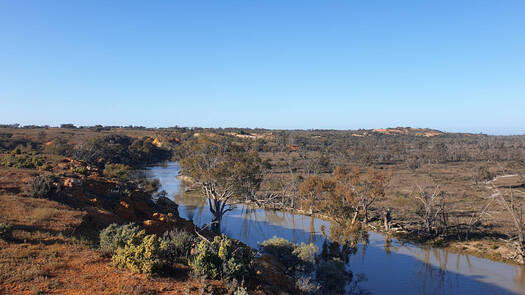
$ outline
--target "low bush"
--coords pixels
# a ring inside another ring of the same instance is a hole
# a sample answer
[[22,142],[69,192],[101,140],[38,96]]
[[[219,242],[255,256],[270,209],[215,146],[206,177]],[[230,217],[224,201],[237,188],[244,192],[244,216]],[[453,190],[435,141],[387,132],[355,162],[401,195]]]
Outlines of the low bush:
[[56,188],[55,183],[58,179],[53,175],[40,175],[34,178],[33,182],[30,183],[28,190],[28,194],[33,197],[47,198],[51,196],[52,194],[56,192]]
[[52,171],[52,166],[46,163],[45,162],[42,166],[38,167],[39,170],[44,171]]
[[120,180],[128,180],[129,178],[128,174],[129,166],[122,164],[106,164],[104,169],[103,172],[104,176],[109,177],[107,178],[112,178]]
[[191,261],[190,264],[194,269],[194,271],[197,276],[209,279],[220,279],[225,280],[240,279],[246,267],[242,257],[236,252],[230,239],[223,235],[221,236],[216,236],[212,242],[206,241],[204,240],[199,243],[196,255]]
[[139,273],[150,274],[157,272],[166,266],[165,254],[167,249],[167,242],[159,238],[155,235],[146,235],[145,231],[141,230],[130,237],[123,248],[119,247],[112,257],[112,264],[118,267],[130,269],[131,271]]
[[72,168],[72,171],[76,173],[84,175],[88,175],[89,173],[89,172],[87,168],[82,166],[78,166],[80,167],[76,167]]
[[99,236],[100,238],[100,248],[101,252],[105,255],[110,255],[114,254],[119,247],[121,248],[125,247],[126,244],[129,239],[140,231],[139,227],[132,223],[124,225],[118,225],[114,223],[102,230]]
[[261,243],[260,247],[263,253],[269,254],[276,257],[288,270],[288,272],[293,273],[297,271],[307,272],[311,271],[315,260],[316,254],[319,250],[313,243],[309,244],[305,244],[303,243],[299,245],[291,242],[283,238],[274,237]]
[[44,157],[38,156],[33,156],[23,155],[17,154],[12,152],[10,155],[4,155],[0,161],[0,166],[19,168],[27,168],[31,169],[36,168],[42,169],[43,166],[47,165]]
[[5,223],[0,223],[0,238],[5,240],[11,236],[12,226],[12,225]]
[[193,235],[185,231],[178,230],[175,230],[164,233],[163,239],[167,242],[167,246],[166,255],[168,261],[176,261],[179,257],[185,258],[189,258],[191,254],[191,251],[197,241]]

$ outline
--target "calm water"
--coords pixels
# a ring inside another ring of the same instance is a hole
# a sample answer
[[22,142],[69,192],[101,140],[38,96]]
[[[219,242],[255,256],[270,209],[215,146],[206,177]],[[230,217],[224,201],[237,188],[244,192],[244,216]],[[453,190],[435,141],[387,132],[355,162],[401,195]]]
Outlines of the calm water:
[[[370,232],[368,245],[359,245],[358,252],[350,257],[349,268],[355,273],[365,274],[367,281],[360,283],[361,287],[375,294],[525,294],[525,268],[496,262],[467,255],[460,255],[437,248],[421,247],[409,244],[401,244],[393,239],[390,246],[385,245],[385,238],[379,234]],[[255,209],[239,204],[233,211],[227,213],[223,219],[222,232],[253,247],[257,247],[258,243],[274,236],[283,237],[296,243],[313,242],[320,248],[324,240],[320,229],[322,225],[328,227],[328,222],[312,217],[271,210]],[[146,172],[149,178],[159,178],[162,188],[178,203],[181,217],[193,220],[196,225],[203,226],[210,223],[211,217],[206,199],[185,195],[181,183],[176,177],[180,171],[177,163],[171,162],[163,166],[153,167]]]

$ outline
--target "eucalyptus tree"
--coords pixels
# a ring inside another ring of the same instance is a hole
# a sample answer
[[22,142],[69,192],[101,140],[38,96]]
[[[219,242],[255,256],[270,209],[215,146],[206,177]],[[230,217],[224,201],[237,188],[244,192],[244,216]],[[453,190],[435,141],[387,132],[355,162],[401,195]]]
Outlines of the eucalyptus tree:
[[253,150],[249,150],[245,145],[228,142],[220,142],[211,138],[202,136],[189,147],[184,158],[181,163],[183,173],[193,178],[201,187],[203,193],[208,199],[210,210],[213,215],[212,229],[216,231],[220,231],[220,225],[223,215],[232,210],[232,203],[243,198],[248,199],[254,199],[262,181],[264,167],[266,163],[261,160],[257,152]]

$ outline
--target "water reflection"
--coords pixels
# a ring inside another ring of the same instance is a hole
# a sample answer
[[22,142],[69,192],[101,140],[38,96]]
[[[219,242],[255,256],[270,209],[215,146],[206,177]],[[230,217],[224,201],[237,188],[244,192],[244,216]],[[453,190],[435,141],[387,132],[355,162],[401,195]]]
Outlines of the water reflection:
[[[525,271],[523,267],[494,262],[484,259],[449,252],[442,249],[427,247],[419,247],[409,244],[403,244],[396,240],[376,233],[362,233],[345,229],[339,229],[327,222],[312,217],[277,211],[256,209],[238,204],[232,212],[227,213],[222,221],[222,231],[229,236],[240,240],[253,247],[257,247],[259,243],[274,236],[284,237],[297,243],[306,242],[313,242],[327,255],[335,255],[347,263],[354,273],[363,273],[368,279],[360,283],[361,287],[375,294],[525,294]],[[181,217],[193,220],[197,225],[202,226],[211,223],[211,217],[206,200],[195,193],[185,193],[176,176],[179,170],[177,163],[169,163],[164,167],[155,167],[147,172],[148,177],[158,178],[162,186],[178,204]]]

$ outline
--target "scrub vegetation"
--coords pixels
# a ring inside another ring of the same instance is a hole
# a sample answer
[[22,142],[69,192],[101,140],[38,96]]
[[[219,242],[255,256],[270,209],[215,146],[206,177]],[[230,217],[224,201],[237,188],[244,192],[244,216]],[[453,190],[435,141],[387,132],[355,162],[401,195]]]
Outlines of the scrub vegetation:
[[[504,261],[523,263],[525,255],[525,233],[521,213],[524,199],[525,137],[440,132],[436,130],[407,128],[347,131],[173,128],[153,129],[138,127],[77,127],[68,125],[60,128],[41,126],[4,126],[0,128],[0,256],[2,271],[0,290],[5,293],[77,292],[84,289],[95,292],[126,293],[136,289],[143,293],[275,294],[282,291],[291,294],[323,294],[362,293],[357,284],[361,278],[353,274],[346,263],[360,242],[366,242],[368,230],[380,231],[399,239],[431,244]],[[330,229],[322,229],[327,240],[320,250],[312,244],[298,245],[277,237],[261,243],[258,249],[252,249],[221,234],[221,219],[237,203],[247,203],[256,207],[285,210],[322,217],[331,221]],[[188,190],[200,192],[207,197],[214,219],[210,230],[197,228],[192,222],[179,218],[176,204],[159,190],[159,182],[145,180],[138,175],[141,168],[167,160],[180,161]]]

